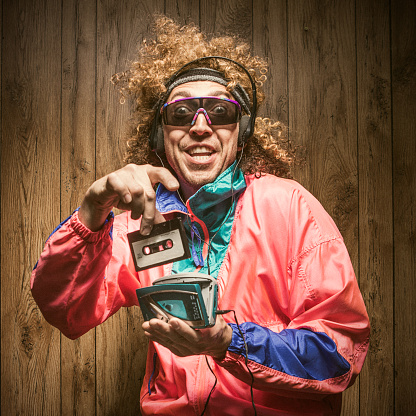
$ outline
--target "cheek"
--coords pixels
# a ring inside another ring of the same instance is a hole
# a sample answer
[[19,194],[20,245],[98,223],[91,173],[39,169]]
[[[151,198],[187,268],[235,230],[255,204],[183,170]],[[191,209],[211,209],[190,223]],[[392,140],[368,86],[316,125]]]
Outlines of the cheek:
[[227,148],[227,153],[234,155],[237,151],[238,133],[238,129],[237,131],[229,132],[228,133],[226,140],[224,140],[223,148]]
[[173,148],[172,143],[165,140],[165,156],[170,166],[174,167],[174,161],[175,161]]
[[168,144],[168,145],[177,141],[177,137],[179,132],[170,128],[168,127],[170,126],[165,126],[163,129],[164,139],[165,145]]
[[180,140],[183,135],[182,132],[175,130],[172,131],[165,127],[164,130],[164,144],[165,148],[166,156],[173,153],[175,146],[177,146]]

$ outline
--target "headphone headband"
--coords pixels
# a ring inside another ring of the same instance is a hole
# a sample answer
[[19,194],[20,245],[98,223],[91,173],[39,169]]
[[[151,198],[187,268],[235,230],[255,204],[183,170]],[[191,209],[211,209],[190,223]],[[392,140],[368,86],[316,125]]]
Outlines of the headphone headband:
[[257,107],[257,91],[255,83],[248,70],[241,64],[229,58],[218,56],[206,56],[191,61],[181,67],[169,78],[165,85],[167,91],[157,103],[155,107],[155,114],[150,133],[149,142],[151,149],[160,152],[164,152],[164,143],[163,130],[161,124],[160,111],[173,88],[186,82],[205,80],[217,82],[223,85],[228,85],[227,81],[221,72],[210,68],[206,68],[196,67],[184,72],[186,68],[196,63],[206,61],[212,59],[217,59],[230,62],[242,69],[247,76],[251,84],[252,94],[252,104],[250,107],[250,101],[247,93],[241,85],[237,84],[236,88],[233,90],[233,94],[237,100],[242,106],[249,116],[243,116],[240,122],[238,144],[243,145],[246,140],[253,134]]

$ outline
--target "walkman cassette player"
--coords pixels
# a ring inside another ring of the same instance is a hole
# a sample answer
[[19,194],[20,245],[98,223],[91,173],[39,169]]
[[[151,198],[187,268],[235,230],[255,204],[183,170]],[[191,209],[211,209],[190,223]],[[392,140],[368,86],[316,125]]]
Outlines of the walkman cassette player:
[[[216,320],[217,300],[217,286],[216,279],[206,274],[193,272],[165,276],[154,281],[152,286],[141,288],[136,290],[137,297],[145,320],[157,318],[167,322],[173,317],[179,318],[195,329],[213,326]],[[146,236],[141,235],[139,230],[128,234],[128,239],[136,270],[140,271],[190,257],[190,251],[182,222],[180,218],[153,225],[152,232]]]
[[173,317],[179,318],[184,321],[193,328],[203,328],[213,326],[215,323],[217,306],[217,286],[216,279],[208,275],[194,272],[165,276],[154,281],[152,286],[138,289],[136,291],[140,306],[145,320],[149,320],[153,318],[157,318],[167,322]]

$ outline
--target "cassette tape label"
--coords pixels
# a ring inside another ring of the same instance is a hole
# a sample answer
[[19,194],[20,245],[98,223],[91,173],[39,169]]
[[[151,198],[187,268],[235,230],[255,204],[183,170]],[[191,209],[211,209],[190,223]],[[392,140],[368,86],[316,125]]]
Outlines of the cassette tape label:
[[[183,248],[180,235],[179,230],[174,230],[155,237],[140,241],[133,242],[132,245],[137,264],[142,268],[146,268],[166,260],[167,261],[171,258],[176,258],[184,256],[184,248]],[[168,246],[167,242],[169,242],[170,248]]]
[[182,223],[180,219],[176,219],[168,221],[164,223],[154,225],[152,232],[147,236],[142,236],[139,231],[128,234],[130,246],[135,265],[137,271],[143,270],[170,262],[190,257],[190,253]]

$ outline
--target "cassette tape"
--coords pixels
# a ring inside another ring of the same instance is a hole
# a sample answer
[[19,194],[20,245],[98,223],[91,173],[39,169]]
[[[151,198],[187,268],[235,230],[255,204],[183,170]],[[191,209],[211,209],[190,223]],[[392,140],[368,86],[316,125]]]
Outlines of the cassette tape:
[[137,272],[153,267],[165,264],[171,262],[188,258],[191,256],[183,224],[181,218],[176,218],[165,222],[154,225],[150,234],[145,236],[138,231],[127,234],[131,251],[135,266]]

